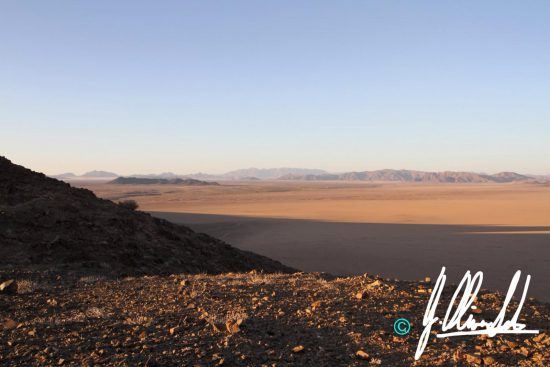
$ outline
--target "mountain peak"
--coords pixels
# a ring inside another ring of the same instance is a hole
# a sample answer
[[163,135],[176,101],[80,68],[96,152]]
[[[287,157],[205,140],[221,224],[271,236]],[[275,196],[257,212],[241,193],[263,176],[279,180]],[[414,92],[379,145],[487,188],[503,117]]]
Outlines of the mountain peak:
[[90,171],[83,174],[82,177],[91,178],[101,178],[118,177],[118,174],[112,172],[97,170],[92,170],[94,171]]

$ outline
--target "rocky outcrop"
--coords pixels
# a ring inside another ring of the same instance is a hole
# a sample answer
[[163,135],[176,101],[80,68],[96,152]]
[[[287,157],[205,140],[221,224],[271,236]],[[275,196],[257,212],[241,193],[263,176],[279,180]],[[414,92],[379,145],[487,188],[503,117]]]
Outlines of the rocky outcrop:
[[262,270],[268,272],[293,271],[278,262],[256,254],[239,250],[217,239],[204,234],[197,233],[186,227],[153,217],[146,213],[129,209],[110,201],[97,198],[91,191],[72,187],[68,184],[11,163],[8,159],[0,157],[0,266],[27,266],[85,268],[122,273],[218,273],[234,271]]

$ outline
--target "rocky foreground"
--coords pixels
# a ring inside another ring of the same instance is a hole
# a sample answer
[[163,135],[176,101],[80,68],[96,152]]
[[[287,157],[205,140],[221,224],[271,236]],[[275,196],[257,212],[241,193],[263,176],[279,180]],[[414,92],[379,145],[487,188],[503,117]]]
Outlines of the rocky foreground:
[[[507,335],[490,338],[484,336],[438,339],[432,336],[420,361],[414,361],[414,354],[422,327],[421,322],[432,285],[428,282],[399,282],[369,277],[333,278],[319,274],[265,274],[253,272],[241,274],[149,276],[108,279],[101,276],[66,272],[27,272],[11,270],[0,273],[1,281],[16,280],[0,291],[1,328],[0,335],[0,366],[391,366],[548,366],[550,355],[550,305],[528,300],[524,306],[521,321],[544,332],[536,336]],[[476,303],[479,308],[476,319],[494,320],[503,299],[501,295],[483,292]],[[395,334],[392,325],[396,318],[408,318],[412,325],[411,334],[402,337]],[[450,294],[444,294],[441,305],[447,305]]]

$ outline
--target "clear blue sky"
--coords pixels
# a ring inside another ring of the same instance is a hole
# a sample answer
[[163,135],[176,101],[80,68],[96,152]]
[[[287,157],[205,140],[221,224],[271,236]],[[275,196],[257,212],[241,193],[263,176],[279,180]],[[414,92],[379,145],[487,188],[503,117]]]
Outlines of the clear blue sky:
[[399,168],[430,170],[512,171],[550,174],[550,1],[125,1],[37,1],[3,0],[0,5],[0,152],[14,161],[48,173],[102,169],[125,174],[139,172],[220,172],[237,168],[285,166],[319,168],[335,171]]

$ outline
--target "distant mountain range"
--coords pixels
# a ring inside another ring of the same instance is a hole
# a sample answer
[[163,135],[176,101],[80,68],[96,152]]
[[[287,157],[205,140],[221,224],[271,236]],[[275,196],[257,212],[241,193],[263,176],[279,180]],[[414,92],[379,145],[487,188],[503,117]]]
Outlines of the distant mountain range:
[[175,179],[182,176],[178,175],[172,172],[162,172],[164,173],[156,174],[133,174],[127,177],[143,178],[156,179]]
[[550,180],[550,174],[548,175],[529,175],[529,177],[540,180]]
[[[450,171],[436,172],[386,169],[380,170],[337,173],[331,173],[318,169],[292,168],[273,168],[267,169],[249,168],[231,171],[223,174],[213,174],[201,173],[182,175],[171,172],[165,172],[158,174],[134,174],[126,178],[161,180],[155,183],[173,183],[178,179],[190,179],[202,181],[234,181],[238,180],[245,181],[270,180],[333,181],[369,181],[392,182],[415,182],[438,183],[492,183],[527,182],[546,182],[550,180],[550,176],[536,175],[525,175],[512,172],[502,172],[495,174]],[[51,177],[67,181],[81,179],[112,179],[120,176],[115,173],[103,171],[92,171],[79,176],[72,173],[65,173]]]
[[241,179],[244,177],[253,177],[264,180],[275,179],[288,174],[307,175],[318,175],[325,174],[328,172],[318,169],[290,168],[275,168],[267,169],[249,168],[247,169],[243,169],[227,172],[223,176],[229,179]]
[[534,178],[527,176],[512,172],[503,172],[491,175],[468,172],[455,172],[451,171],[439,172],[431,172],[407,170],[398,170],[384,169],[384,170],[353,172],[338,174],[306,175],[298,175],[292,174],[281,176],[278,180],[295,180],[318,181],[334,180],[347,181],[364,181],[397,182],[414,182],[437,183],[485,183],[489,182],[500,183],[523,181],[530,181]]
[[118,177],[118,175],[116,173],[104,171],[98,171],[94,170],[86,173],[82,175],[82,177],[91,178],[101,178]]
[[126,177],[118,177],[114,180],[107,182],[111,184],[126,185],[140,185],[157,184],[176,185],[195,186],[220,185],[216,182],[196,180],[197,179],[184,178],[173,178],[169,179],[157,178],[148,178]]
[[216,180],[220,181],[229,180],[240,180],[244,181],[265,180],[275,180],[286,175],[297,175],[301,176],[310,175],[318,175],[327,174],[327,172],[323,170],[318,169],[290,168],[284,167],[282,168],[271,168],[267,169],[251,168],[235,170],[222,174],[216,175],[201,173],[186,175],[182,177],[192,178],[202,180]]
[[[211,174],[201,173],[181,175],[171,172],[165,172],[158,174],[133,174],[126,177],[154,179],[175,179],[179,178],[183,179],[187,178],[192,179],[209,181],[242,180],[248,181],[255,180],[275,180],[282,176],[291,174],[298,175],[318,175],[325,174],[328,172],[318,169],[290,168],[273,168],[267,169],[250,168],[231,171],[223,174]],[[65,173],[49,177],[65,180],[86,179],[100,179],[121,177],[114,172],[98,171],[91,171],[79,176],[73,173]]]
[[85,179],[105,179],[119,177],[116,173],[104,171],[99,171],[95,170],[93,171],[87,172],[79,176],[71,172],[64,173],[56,175],[51,175],[50,177],[62,180]]
[[62,180],[69,179],[73,179],[78,177],[78,176],[71,172],[66,172],[68,173],[64,173],[50,176],[50,177]]

